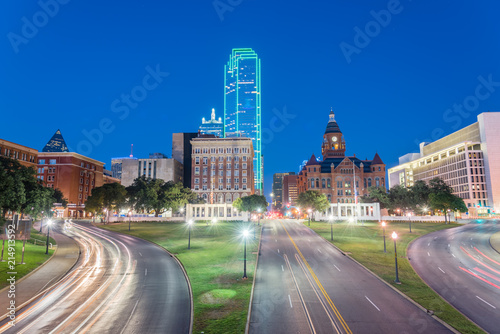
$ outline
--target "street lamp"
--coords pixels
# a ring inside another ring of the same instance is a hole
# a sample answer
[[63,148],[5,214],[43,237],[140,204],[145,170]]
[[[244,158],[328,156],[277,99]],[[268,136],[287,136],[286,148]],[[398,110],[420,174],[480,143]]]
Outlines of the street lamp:
[[407,214],[409,221],[409,233],[412,233],[411,224],[411,213],[409,213]]
[[44,254],[48,254],[49,237],[50,231],[50,227],[52,223],[53,222],[49,219],[47,222],[47,236],[46,249],[46,253]]
[[329,219],[330,224],[331,228],[331,241],[333,241],[333,220],[334,220],[333,216],[330,216]]
[[398,236],[396,232],[395,231],[392,233],[392,237],[394,241],[395,257],[395,270],[396,276],[395,283],[397,284],[401,284],[400,280],[399,282],[398,272],[397,255],[397,253],[396,240]]
[[188,226],[189,233],[188,236],[188,249],[190,249],[190,240],[191,230],[193,222],[193,220],[190,220],[187,222]]
[[131,229],[131,218],[132,212],[130,209],[128,213],[129,219],[129,232]]
[[400,209],[399,208],[395,211],[397,211],[398,215],[400,215]]
[[261,208],[259,208],[257,209],[258,215],[258,226],[260,226],[260,218]]
[[244,230],[243,232],[244,246],[244,266],[243,279],[247,279],[246,266],[246,260],[247,262],[246,253],[246,242],[249,235],[249,231],[248,230]]
[[311,218],[311,214],[312,210],[310,209],[307,210],[309,218],[308,225],[309,226],[310,226]]
[[384,249],[384,253],[386,253],[386,243],[385,232],[386,222],[382,222],[381,224],[383,229],[383,233]]

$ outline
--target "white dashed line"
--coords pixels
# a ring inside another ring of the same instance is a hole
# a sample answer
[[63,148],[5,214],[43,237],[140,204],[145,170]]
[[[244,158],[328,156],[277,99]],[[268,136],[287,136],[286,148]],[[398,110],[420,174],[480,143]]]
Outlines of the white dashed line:
[[340,273],[341,270],[335,265],[334,266]]
[[430,246],[430,242],[429,241],[428,246]]
[[320,249],[318,249],[318,252],[322,253]]
[[139,254],[142,258],[142,253],[140,252],[139,253]]
[[380,310],[366,295],[365,297],[379,312]]
[[453,254],[452,252],[452,256],[455,257],[457,257]]
[[480,297],[478,296],[476,296],[477,298],[491,307],[495,309],[497,308],[493,305],[489,303]]
[[437,268],[443,273],[445,273],[444,270],[443,270],[439,267]]
[[147,267],[145,270],[145,276],[147,276]]
[[283,273],[284,272],[284,268],[283,265],[281,265],[282,269]]
[[427,252],[428,256],[430,256],[430,254],[431,253]]
[[290,307],[293,308],[290,295],[288,295],[289,299]]
[[278,248],[278,253],[280,253],[279,249]]

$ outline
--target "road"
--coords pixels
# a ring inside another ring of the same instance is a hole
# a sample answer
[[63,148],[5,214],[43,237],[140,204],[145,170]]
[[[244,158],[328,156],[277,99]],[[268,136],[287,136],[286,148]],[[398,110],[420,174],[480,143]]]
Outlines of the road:
[[493,333],[500,333],[500,254],[492,248],[489,241],[492,234],[500,231],[500,224],[495,221],[488,221],[483,220],[452,229],[435,232],[420,238],[411,244],[408,250],[408,256],[413,267],[423,280],[451,304],[488,332]]
[[284,220],[266,222],[263,228],[262,242],[255,283],[250,328],[250,333],[412,333],[450,333],[447,328],[393,290],[351,259],[343,254],[307,227],[295,221]]
[[60,222],[55,232],[66,234],[79,243],[82,253],[78,262],[74,269],[45,294],[18,312],[16,327],[10,327],[5,321],[0,324],[0,332],[13,333],[189,333],[191,312],[190,297],[187,281],[176,261],[160,248],[146,241],[132,237],[98,229],[86,223],[78,222],[66,230]]

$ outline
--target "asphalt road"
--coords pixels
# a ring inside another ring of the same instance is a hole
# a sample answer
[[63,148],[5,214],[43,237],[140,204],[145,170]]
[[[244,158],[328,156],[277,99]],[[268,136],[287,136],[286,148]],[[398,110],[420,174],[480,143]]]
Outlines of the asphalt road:
[[451,304],[488,332],[493,333],[500,333],[500,254],[490,246],[490,236],[500,230],[500,223],[482,220],[452,229],[435,232],[418,239],[410,245],[408,252],[412,266],[425,282]]
[[430,333],[449,333],[448,329],[382,282],[356,263],[341,253],[307,227],[295,221],[285,220],[264,223],[260,258],[258,264],[250,326],[250,333]]
[[186,279],[176,261],[160,248],[143,240],[99,229],[85,223],[76,223],[66,230],[61,223],[56,229],[60,232],[68,235],[79,243],[82,254],[74,269],[43,296],[18,312],[16,327],[11,327],[3,321],[0,325],[0,332],[11,333],[169,333],[189,333],[190,319],[190,296]]

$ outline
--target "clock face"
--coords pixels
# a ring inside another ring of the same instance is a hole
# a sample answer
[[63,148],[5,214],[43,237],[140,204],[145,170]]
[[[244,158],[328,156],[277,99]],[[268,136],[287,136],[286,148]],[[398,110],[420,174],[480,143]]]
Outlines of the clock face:
[[332,137],[331,141],[332,139],[332,142],[336,142],[338,140],[337,137]]

